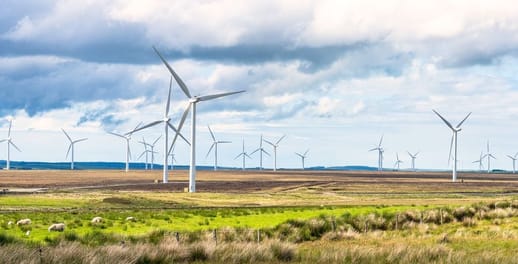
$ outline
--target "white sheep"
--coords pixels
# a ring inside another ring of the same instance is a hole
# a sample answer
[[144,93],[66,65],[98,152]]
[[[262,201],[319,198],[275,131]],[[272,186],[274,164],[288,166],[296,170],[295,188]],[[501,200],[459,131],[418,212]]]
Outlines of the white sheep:
[[30,236],[30,231],[29,229],[26,233],[26,236]]
[[126,221],[131,222],[136,222],[136,219],[134,217],[130,216],[126,218]]
[[65,224],[63,223],[59,223],[55,224],[52,224],[48,229],[49,233],[51,231],[54,231],[63,232],[65,228]]
[[18,223],[16,223],[18,226],[23,225],[29,225],[31,224],[31,220],[29,219],[22,219],[16,222]]
[[92,225],[93,224],[103,223],[101,222],[103,222],[103,218],[101,217],[97,217],[99,216],[95,217],[91,220]]
[[9,226],[13,225],[15,223],[12,221],[10,221],[6,224]]

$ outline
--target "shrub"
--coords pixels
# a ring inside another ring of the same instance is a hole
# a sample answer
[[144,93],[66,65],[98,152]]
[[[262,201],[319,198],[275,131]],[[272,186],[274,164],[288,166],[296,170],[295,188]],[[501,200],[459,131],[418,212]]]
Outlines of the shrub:
[[286,262],[294,260],[296,254],[294,246],[286,243],[278,242],[280,241],[276,241],[271,244],[270,249],[273,255],[277,260]]

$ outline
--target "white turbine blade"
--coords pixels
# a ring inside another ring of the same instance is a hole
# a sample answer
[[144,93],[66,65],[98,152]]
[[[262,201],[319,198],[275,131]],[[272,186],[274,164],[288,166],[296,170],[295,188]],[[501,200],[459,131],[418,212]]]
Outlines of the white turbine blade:
[[483,154],[485,155],[481,156],[481,159],[483,159],[487,157],[487,154]]
[[142,121],[138,123],[134,129],[135,130],[141,126],[143,122]]
[[306,157],[306,156],[309,151],[309,149],[307,149],[306,152],[304,152],[303,156]]
[[304,158],[304,156],[303,155],[296,152],[295,153],[296,155],[302,158]]
[[148,152],[146,149],[145,151],[141,153],[137,159],[138,160],[140,160],[142,156]]
[[414,157],[418,157],[417,156],[420,152],[419,151],[415,153],[414,156]]
[[10,137],[11,133],[12,123],[12,119],[11,119],[9,124],[8,137]]
[[72,142],[69,146],[69,147],[66,154],[66,158],[67,160],[70,151],[72,147]]
[[213,141],[216,141],[216,139],[210,127],[211,126],[207,126],[211,135],[211,136],[213,139]]
[[243,154],[250,159],[252,159],[252,157],[246,153]]
[[436,111],[432,109],[432,111],[444,121],[444,122],[450,129],[454,130],[453,126],[443,117]]
[[449,164],[451,159],[451,155],[453,144],[454,136],[452,135],[450,146],[449,153],[448,162],[448,166]]
[[378,147],[379,149],[381,147],[384,135],[382,135],[380,139],[380,141]]
[[190,143],[180,132],[180,131],[176,129],[173,125],[168,122],[167,121],[167,125],[176,133],[174,138],[173,140],[173,144],[176,140],[177,139],[177,135],[180,136],[190,147]]
[[370,149],[369,152],[372,151],[379,150],[378,146],[377,148]]
[[151,145],[154,146],[158,141],[161,137],[161,135],[158,137],[157,138]]
[[515,159],[515,158],[509,155],[505,155],[508,157],[513,160]]
[[113,135],[116,136],[120,137],[125,139],[126,137],[120,134],[112,132],[108,132],[108,133]]
[[222,97],[231,95],[245,92],[245,90],[240,90],[242,91],[231,92],[218,94],[203,96],[199,97],[199,101],[206,101]]
[[68,135],[64,129],[62,129],[63,132],[69,140],[71,143],[72,141],[72,140],[70,136]]
[[7,140],[8,139],[2,139],[1,141],[0,139],[0,143],[1,143]]
[[205,158],[207,158],[210,153],[214,147],[216,143],[213,143],[209,149],[207,153]]
[[269,144],[274,147],[276,146],[271,142],[265,139],[263,139],[263,141]]
[[481,160],[476,160],[471,163],[479,163],[480,161]]
[[488,154],[490,155],[488,156],[494,159],[495,159],[497,158],[492,155],[493,154]]
[[518,151],[514,156],[515,159],[518,155]]
[[178,126],[178,129],[180,132],[186,119],[188,114],[191,107],[191,104],[189,103],[182,116],[180,122]]
[[132,134],[136,132],[147,128],[150,127],[154,126],[164,121],[162,120],[159,120],[155,121],[144,126],[138,128],[134,130],[127,133],[125,134],[127,135]]
[[468,118],[472,113],[470,112],[457,126],[457,128],[461,128],[460,127]]
[[230,141],[217,141],[217,143],[233,143]]
[[166,106],[165,116],[167,117],[169,115],[170,105],[171,96],[172,84],[172,76],[170,79],[170,83],[168,92],[168,96]]
[[283,135],[276,143],[277,146],[286,136],[287,135]]
[[407,150],[408,155],[413,158],[412,154],[408,151]]
[[9,141],[8,140],[8,144],[10,144],[16,149],[20,152],[23,152],[13,143],[15,142]]
[[241,156],[242,155],[244,155],[244,153],[241,153],[237,155],[234,159],[235,160]]
[[153,47],[153,48],[158,55],[162,61],[166,66],[177,82],[181,89],[188,98],[192,98],[192,97],[186,85],[176,73],[173,69],[162,56],[154,46]]
[[251,153],[249,154],[252,155],[258,151],[262,150],[259,148],[255,150]]
[[85,141],[89,138],[81,138],[83,139],[79,139],[72,142],[74,144],[80,142]]
[[269,156],[271,156],[266,150],[262,149],[261,150],[261,151]]

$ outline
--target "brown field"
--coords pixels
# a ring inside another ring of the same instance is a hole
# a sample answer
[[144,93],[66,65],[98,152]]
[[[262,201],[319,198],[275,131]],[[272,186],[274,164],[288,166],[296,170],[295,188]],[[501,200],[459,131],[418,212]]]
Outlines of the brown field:
[[[239,192],[282,191],[295,190],[301,188],[308,190],[370,194],[427,193],[458,193],[462,194],[471,193],[518,193],[518,175],[506,174],[460,173],[459,177],[463,182],[451,183],[451,173],[431,172],[396,172],[386,171],[381,173],[377,172],[321,171],[281,171],[277,172],[267,171],[198,171],[197,178],[197,192]],[[131,171],[127,173],[113,170],[86,170],[82,171],[44,170],[28,171],[0,171],[0,189],[33,188],[45,188],[50,190],[73,189],[95,189],[141,191],[181,191],[188,186],[188,171],[181,170],[170,172],[169,184],[154,184],[155,179],[161,181],[161,171]]]

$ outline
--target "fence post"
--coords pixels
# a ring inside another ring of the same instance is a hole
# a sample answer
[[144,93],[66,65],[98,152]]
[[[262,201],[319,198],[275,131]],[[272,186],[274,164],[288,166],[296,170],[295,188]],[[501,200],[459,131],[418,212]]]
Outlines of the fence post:
[[443,222],[443,216],[442,209],[439,209],[440,219],[440,223],[442,226]]
[[217,246],[218,241],[217,240],[217,233],[215,228],[213,231],[213,237],[215,241],[215,242]]
[[260,231],[258,228],[257,233],[257,243],[261,242],[260,241]]
[[423,222],[423,213],[421,210],[420,215],[420,223],[422,226]]
[[180,242],[179,232],[176,232],[175,235],[177,243],[178,242]]
[[395,229],[398,230],[399,215],[400,214],[396,214]]

